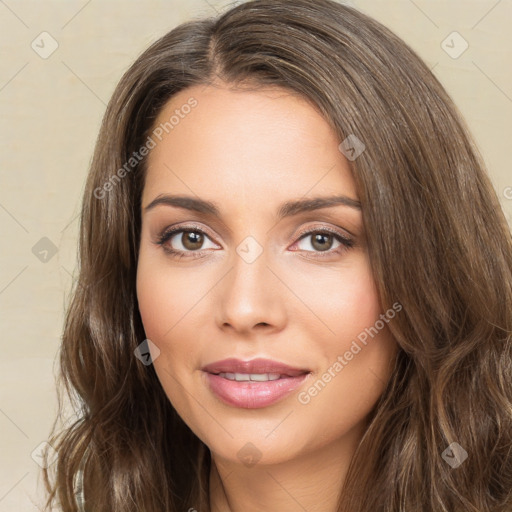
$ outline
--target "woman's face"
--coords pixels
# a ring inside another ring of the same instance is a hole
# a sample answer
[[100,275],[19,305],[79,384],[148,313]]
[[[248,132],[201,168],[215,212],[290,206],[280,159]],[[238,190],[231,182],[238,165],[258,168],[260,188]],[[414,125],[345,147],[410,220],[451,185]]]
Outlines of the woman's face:
[[[340,142],[321,115],[309,103],[284,90],[235,91],[223,86],[196,86],[180,92],[164,107],[155,123],[142,202],[142,229],[137,276],[138,303],[147,338],[153,343],[154,366],[165,393],[181,417],[219,460],[248,464],[276,463],[324,450],[334,453],[348,441],[362,435],[366,417],[383,391],[397,347],[386,325],[397,312],[381,311],[367,253],[357,191],[347,162],[339,147]],[[240,366],[213,364],[226,359],[238,359]],[[241,364],[256,359],[271,360],[259,366]],[[327,204],[325,198],[342,198]]]

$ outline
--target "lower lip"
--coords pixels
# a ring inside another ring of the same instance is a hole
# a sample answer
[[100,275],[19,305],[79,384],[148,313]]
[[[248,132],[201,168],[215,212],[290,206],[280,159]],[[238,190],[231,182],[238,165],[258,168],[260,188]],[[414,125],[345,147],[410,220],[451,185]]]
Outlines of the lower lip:
[[279,401],[288,395],[305,381],[309,374],[308,373],[295,377],[286,377],[271,381],[258,382],[256,381],[236,381],[227,379],[211,373],[205,373],[211,391],[221,400],[225,403],[232,406],[251,409],[266,407]]

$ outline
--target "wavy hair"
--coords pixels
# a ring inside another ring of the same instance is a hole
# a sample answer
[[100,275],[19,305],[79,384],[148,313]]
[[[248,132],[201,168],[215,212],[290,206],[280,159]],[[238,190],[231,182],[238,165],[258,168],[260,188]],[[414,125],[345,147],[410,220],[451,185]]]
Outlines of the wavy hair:
[[[83,198],[79,237],[79,272],[66,313],[59,357],[59,418],[65,395],[81,411],[78,418],[63,428],[56,419],[49,440],[59,456],[44,473],[48,508],[57,501],[63,511],[179,512],[192,508],[208,512],[210,452],[179,417],[164,392],[153,367],[141,364],[133,351],[146,338],[138,309],[135,284],[141,221],[139,212],[147,159],[127,169],[125,164],[146,141],[159,112],[173,95],[191,86],[221,81],[234,87],[282,87],[307,99],[318,108],[341,141],[353,133],[367,148],[351,165],[360,198],[371,266],[384,310],[398,300],[404,309],[389,326],[399,348],[393,375],[370,415],[369,425],[351,461],[339,503],[338,512],[510,512],[512,508],[512,245],[510,231],[476,146],[451,98],[421,59],[389,29],[351,7],[328,0],[252,0],[215,17],[193,20],[176,27],[144,51],[122,77],[107,107],[96,144]],[[458,467],[448,464],[446,454],[461,453],[459,445],[468,455]],[[77,475],[82,477],[85,505],[77,502]]]

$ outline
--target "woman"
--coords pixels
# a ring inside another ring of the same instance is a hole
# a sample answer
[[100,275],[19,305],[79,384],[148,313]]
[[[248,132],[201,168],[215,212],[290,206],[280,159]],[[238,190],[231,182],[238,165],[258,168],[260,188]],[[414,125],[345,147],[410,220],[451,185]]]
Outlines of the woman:
[[509,230],[482,162],[451,99],[418,56],[386,28],[352,8],[326,0],[256,0],[240,5],[217,18],[184,23],[153,44],[123,76],[107,108],[86,186],[80,227],[80,275],[66,318],[61,355],[62,380],[84,415],[50,441],[59,454],[54,477],[45,472],[50,504],[57,498],[63,511],[258,511],[512,511],[512,246]]

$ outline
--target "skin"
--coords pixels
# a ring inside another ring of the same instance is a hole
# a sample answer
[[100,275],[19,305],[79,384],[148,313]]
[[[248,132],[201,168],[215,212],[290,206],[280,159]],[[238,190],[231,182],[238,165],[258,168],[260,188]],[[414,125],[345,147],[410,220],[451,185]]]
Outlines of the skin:
[[[367,424],[367,418],[389,379],[397,345],[386,326],[306,404],[298,402],[298,393],[308,389],[347,351],[360,332],[375,324],[382,314],[366,248],[361,210],[343,204],[277,219],[278,207],[285,201],[340,194],[358,200],[357,190],[347,161],[338,148],[340,140],[317,110],[305,100],[283,89],[242,90],[218,83],[212,86],[194,86],[174,96],[162,110],[154,126],[164,122],[193,96],[199,104],[173,128],[149,153],[147,175],[142,198],[142,227],[137,275],[137,296],[146,335],[160,351],[153,364],[169,400],[194,433],[210,448],[213,463],[210,476],[212,512],[299,511],[334,511],[348,465]],[[249,360],[260,356],[312,371],[306,382],[280,402],[258,409],[245,409],[224,404],[208,388],[202,366],[229,357]],[[146,212],[145,207],[161,194],[186,195],[218,203],[221,218],[161,204]],[[202,245],[187,245],[186,233],[175,234],[165,245],[187,252],[188,257],[174,258],[156,243],[160,233],[173,224],[186,227],[192,223],[206,232]],[[346,248],[332,236],[315,245],[315,234],[302,236],[300,230],[330,228],[351,239],[355,246]],[[249,236],[257,241],[263,252],[249,264],[235,250]],[[256,465],[246,465],[237,454],[250,441],[252,453],[260,457]]]

